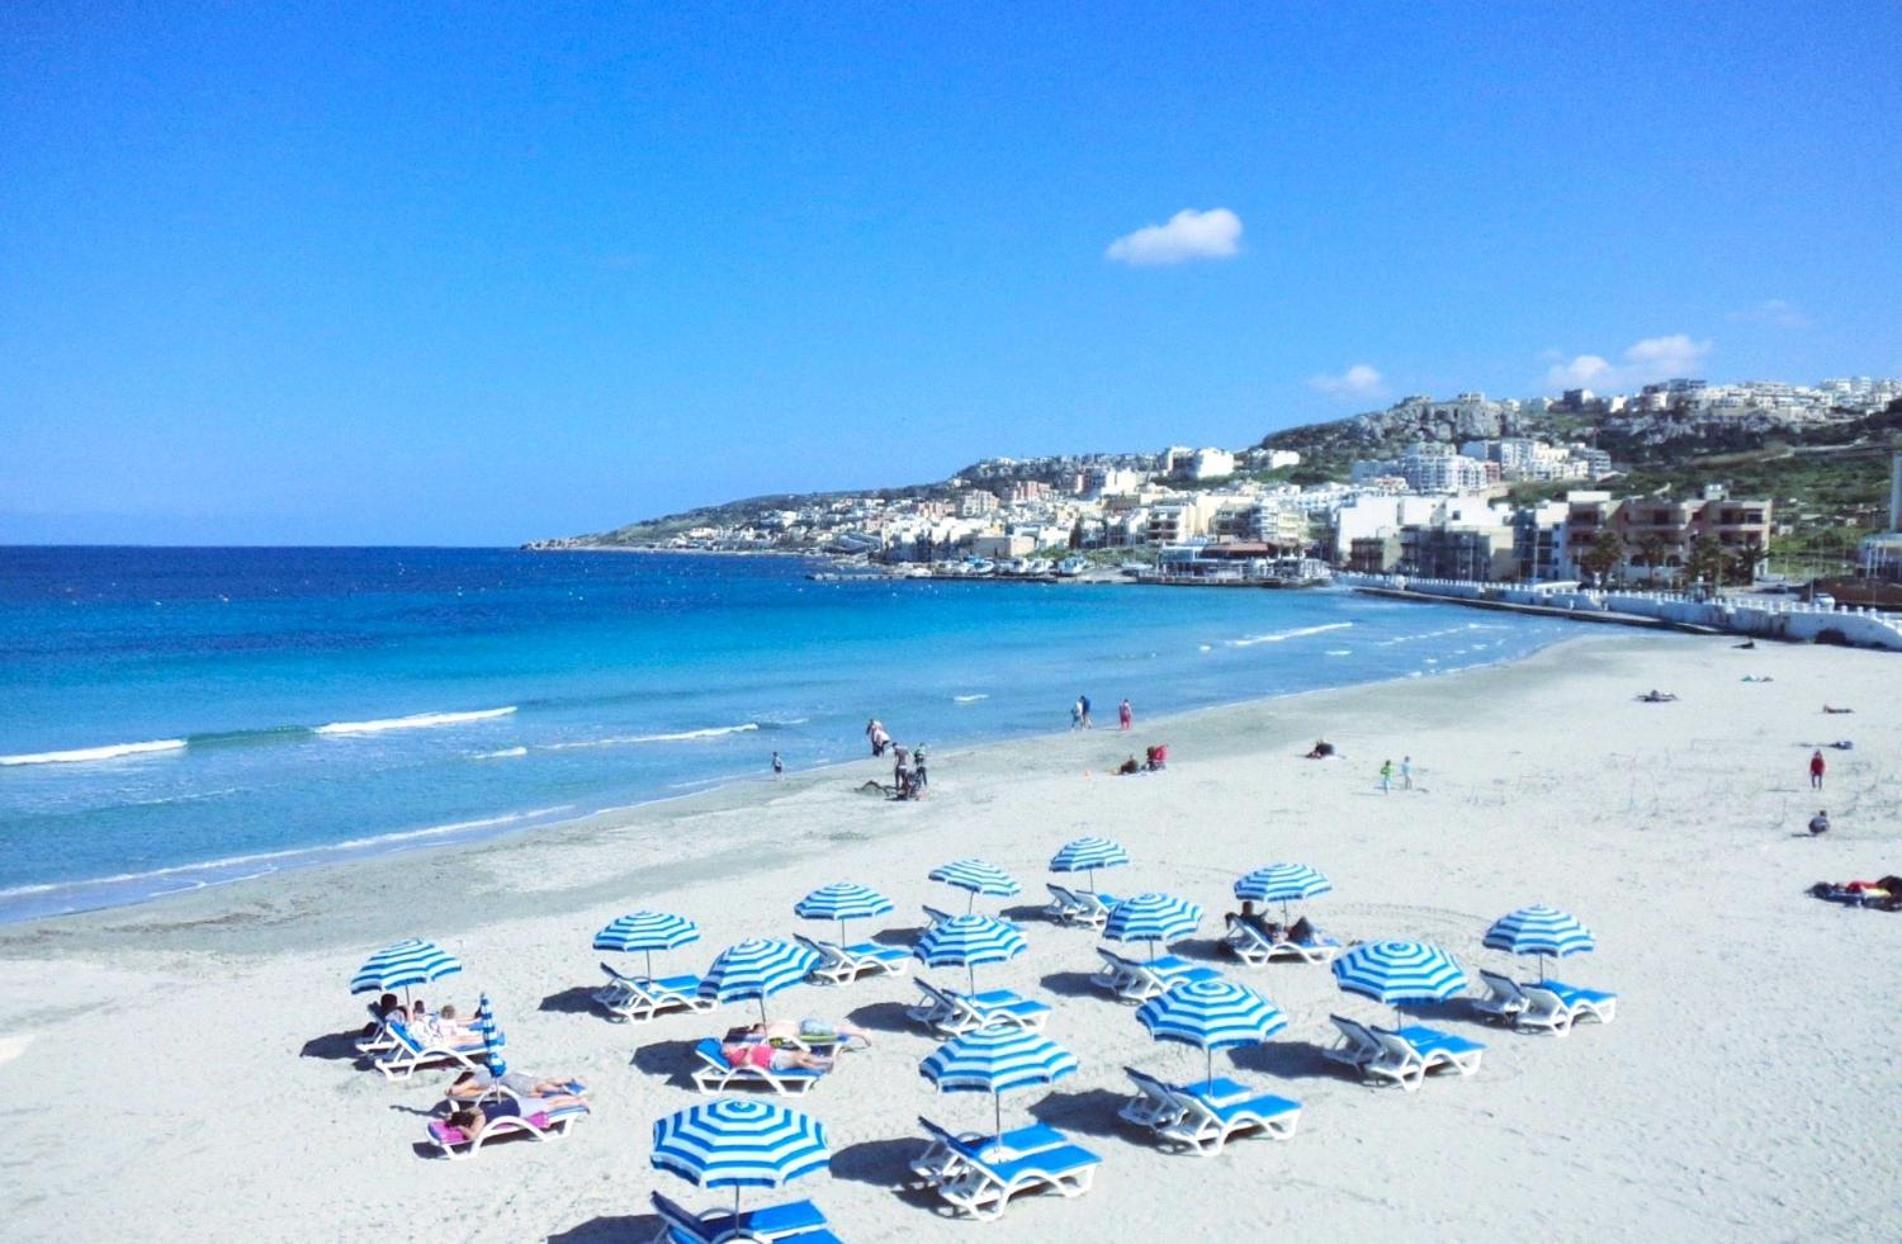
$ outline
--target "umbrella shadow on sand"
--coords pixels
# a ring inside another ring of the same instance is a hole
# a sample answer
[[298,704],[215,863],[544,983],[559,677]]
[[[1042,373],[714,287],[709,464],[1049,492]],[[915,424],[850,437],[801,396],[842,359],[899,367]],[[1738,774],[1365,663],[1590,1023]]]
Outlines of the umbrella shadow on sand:
[[664,1225],[657,1214],[634,1215],[599,1216],[564,1231],[555,1232],[547,1237],[549,1244],[621,1244],[626,1241],[643,1241],[655,1238]]
[[1047,973],[1040,981],[1041,986],[1050,993],[1062,997],[1108,997],[1093,981],[1092,973],[1080,971]]
[[358,1061],[362,1056],[355,1044],[364,1036],[361,1030],[351,1030],[312,1038],[303,1045],[300,1051],[300,1057],[339,1061]]
[[846,1019],[851,1023],[868,1030],[895,1033],[915,1033],[918,1026],[909,1019],[907,1005],[897,1002],[881,1002],[858,1007],[847,1014]]
[[836,1150],[831,1156],[830,1172],[833,1179],[858,1182],[889,1190],[906,1203],[921,1207],[933,1207],[939,1202],[931,1189],[910,1187],[913,1177],[908,1164],[927,1147],[922,1137],[866,1141]]
[[1024,904],[1000,910],[999,917],[1009,922],[1021,923],[1026,921],[1045,922],[1048,917],[1048,910],[1046,906],[1031,904]]
[[871,940],[879,944],[907,948],[914,944],[925,931],[925,926],[892,927],[882,930],[872,936]]
[[1052,1092],[1028,1108],[1028,1113],[1041,1122],[1061,1131],[1099,1136],[1128,1138],[1129,1133],[1118,1118],[1118,1111],[1130,1100],[1128,1096],[1104,1088],[1076,1092]]
[[697,1064],[693,1052],[698,1040],[680,1039],[652,1043],[641,1046],[633,1054],[631,1062],[636,1069],[646,1074],[664,1077],[676,1087],[694,1088],[691,1073]]
[[1225,953],[1222,939],[1214,937],[1188,939],[1175,943],[1170,947],[1170,951],[1184,958],[1214,963],[1233,962],[1233,957]]
[[1355,1078],[1353,1070],[1326,1057],[1322,1046],[1311,1042],[1294,1040],[1275,1040],[1264,1043],[1236,1048],[1231,1054],[1236,1069],[1262,1073],[1285,1079],[1312,1078]]
[[587,986],[574,986],[545,996],[539,1004],[538,1011],[571,1014],[586,1014],[595,1010],[594,997],[595,990]]

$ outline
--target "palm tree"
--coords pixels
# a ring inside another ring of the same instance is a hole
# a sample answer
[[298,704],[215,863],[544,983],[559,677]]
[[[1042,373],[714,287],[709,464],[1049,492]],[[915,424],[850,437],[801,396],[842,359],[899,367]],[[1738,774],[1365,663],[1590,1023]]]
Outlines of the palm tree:
[[1601,531],[1592,537],[1586,550],[1575,558],[1578,565],[1592,576],[1600,588],[1605,586],[1608,577],[1624,560],[1623,544],[1616,535],[1608,531]]
[[1657,577],[1657,571],[1666,561],[1669,555],[1669,545],[1662,536],[1654,532],[1643,537],[1638,546],[1638,559],[1648,570],[1647,581],[1655,584]]
[[1720,587],[1725,561],[1725,554],[1719,543],[1707,535],[1701,535],[1694,538],[1686,564],[1686,568],[1694,583],[1706,584],[1713,593]]

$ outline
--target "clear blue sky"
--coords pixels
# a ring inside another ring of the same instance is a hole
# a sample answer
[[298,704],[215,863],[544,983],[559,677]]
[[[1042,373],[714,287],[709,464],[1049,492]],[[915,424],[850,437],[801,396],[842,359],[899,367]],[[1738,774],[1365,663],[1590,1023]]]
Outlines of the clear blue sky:
[[[1273,428],[1373,407],[1407,392],[1535,394],[1576,373],[1610,384],[1685,365],[1718,380],[1902,373],[1902,7],[1892,3],[1107,6],[799,5],[749,12],[649,5],[69,5],[0,6],[0,541],[495,543],[585,530],[737,495],[934,479],[981,455],[1251,442]],[[1234,214],[1185,220],[1186,250],[1112,242],[1186,210]]]

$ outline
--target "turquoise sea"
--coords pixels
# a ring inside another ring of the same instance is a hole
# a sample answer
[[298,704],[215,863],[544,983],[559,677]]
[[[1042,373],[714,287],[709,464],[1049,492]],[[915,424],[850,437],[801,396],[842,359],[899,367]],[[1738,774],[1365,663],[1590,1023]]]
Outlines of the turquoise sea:
[[112,905],[294,867],[504,833],[765,774],[775,749],[795,771],[863,755],[865,720],[876,713],[900,742],[951,745],[1067,729],[1071,702],[1086,693],[1102,725],[1127,695],[1139,717],[1342,684],[1437,674],[1521,656],[1564,635],[1565,623],[1320,591],[1288,592],[949,582],[812,582],[806,563],[777,559],[420,549],[157,549],[0,547],[0,921]]

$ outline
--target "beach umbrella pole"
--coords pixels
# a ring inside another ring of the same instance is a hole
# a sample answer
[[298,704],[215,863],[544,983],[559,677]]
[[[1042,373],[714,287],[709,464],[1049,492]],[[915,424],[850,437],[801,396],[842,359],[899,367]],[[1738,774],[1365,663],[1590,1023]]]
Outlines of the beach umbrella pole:
[[976,894],[975,890],[967,891],[967,914],[971,913],[974,908],[974,902]]
[[651,949],[644,951],[645,958],[646,972],[647,979],[651,981],[653,979],[652,962],[652,952]]
[[994,1088],[993,1093],[995,1135],[1000,1141],[1002,1136],[1001,1121],[1001,1096]]

